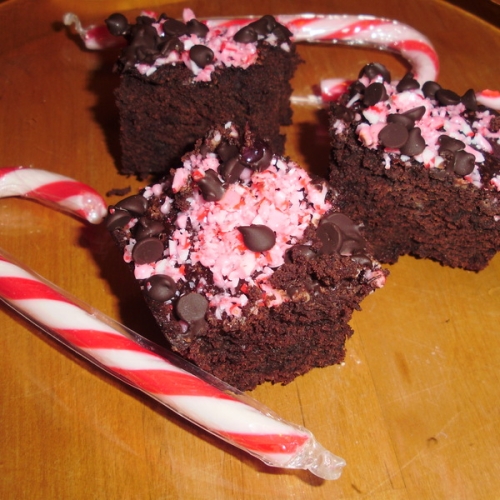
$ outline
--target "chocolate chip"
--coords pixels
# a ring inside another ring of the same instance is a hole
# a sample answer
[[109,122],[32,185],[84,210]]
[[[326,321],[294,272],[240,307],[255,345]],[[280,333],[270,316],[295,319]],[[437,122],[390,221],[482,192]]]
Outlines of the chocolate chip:
[[353,111],[345,106],[339,104],[333,107],[332,114],[335,118],[339,119],[347,123],[351,123],[355,119],[355,115]]
[[273,154],[270,147],[267,143],[257,139],[251,146],[246,146],[241,149],[240,157],[242,162],[246,164],[255,171],[263,171],[270,166]]
[[465,148],[465,143],[459,140],[453,138],[444,134],[438,137],[439,150],[438,151],[440,155],[442,151],[449,151],[453,153]]
[[176,305],[176,312],[180,318],[190,324],[203,320],[208,309],[208,300],[203,296],[194,292],[181,296]]
[[428,81],[423,84],[422,89],[423,93],[425,97],[430,99],[434,99],[435,97],[436,92],[441,89],[441,86],[436,82],[432,81]]
[[389,123],[378,133],[378,138],[380,142],[384,147],[397,149],[403,146],[407,142],[409,134],[407,128],[403,124],[399,123]]
[[365,90],[363,102],[366,106],[371,106],[381,101],[385,101],[388,97],[384,84],[378,82],[374,82],[369,85]]
[[178,37],[182,36],[187,34],[187,25],[182,22],[173,18],[169,18],[163,23],[162,28],[164,33],[171,36]]
[[118,208],[127,210],[137,215],[142,215],[146,212],[148,205],[147,199],[141,195],[134,195],[119,201],[115,206]]
[[199,37],[200,38],[205,38],[209,30],[207,26],[196,19],[192,19],[186,23],[187,33],[189,35],[193,34]]
[[277,21],[273,16],[269,15],[265,15],[258,20],[251,23],[250,25],[259,36],[265,36],[271,33],[278,25]]
[[242,235],[245,246],[250,250],[256,252],[262,252],[271,249],[275,244],[276,240],[276,236],[273,230],[267,226],[263,225],[253,224],[249,226],[241,226],[237,228]]
[[224,180],[226,182],[230,184],[236,183],[240,178],[240,176],[245,168],[245,165],[240,162],[238,157],[233,157],[218,166],[219,173]]
[[300,244],[301,245],[295,245],[288,249],[285,253],[285,262],[291,263],[296,261],[297,258],[302,258],[308,260],[312,259],[316,254],[312,247],[308,245],[304,245]]
[[331,254],[339,251],[342,239],[342,235],[339,228],[335,224],[331,223],[324,223],[319,226],[316,232],[317,237],[321,241],[322,245],[319,251],[322,254]]
[[415,156],[423,152],[425,148],[426,144],[424,139],[421,134],[421,130],[418,126],[409,131],[408,139],[404,145],[400,149],[401,154],[409,156]]
[[159,221],[151,220],[145,217],[139,218],[138,224],[134,228],[135,233],[134,234],[136,240],[140,240],[158,235],[165,230],[164,224]]
[[475,162],[475,158],[473,154],[468,153],[463,150],[455,152],[455,158],[453,168],[454,172],[458,175],[463,176],[470,174],[474,170]]
[[415,121],[410,117],[403,114],[389,114],[387,117],[387,122],[390,123],[397,123],[401,124],[407,128],[409,130],[413,128],[415,124]]
[[478,103],[477,103],[475,91],[472,89],[470,89],[465,92],[463,96],[461,96],[461,102],[463,103],[467,110],[472,111],[476,111],[478,108]]
[[424,115],[426,111],[426,107],[422,105],[411,109],[404,112],[402,115],[407,116],[416,121],[420,120]]
[[276,38],[279,42],[288,41],[293,35],[293,33],[285,26],[281,24],[277,24],[275,28],[272,31],[272,33]]
[[245,26],[238,31],[234,36],[234,40],[239,43],[253,43],[258,40],[258,36],[256,32],[252,26]]
[[364,94],[366,87],[363,83],[359,81],[354,81],[349,87],[349,97],[353,97],[358,94]]
[[317,231],[317,235],[323,245],[319,252],[330,254],[335,252],[345,256],[359,255],[363,253],[366,245],[365,241],[359,231],[359,226],[354,223],[349,217],[341,213],[333,213],[322,218]]
[[162,56],[166,56],[174,51],[181,53],[184,49],[184,44],[179,38],[175,37],[168,37],[164,42],[159,45],[159,50]]
[[231,158],[237,157],[239,153],[239,149],[234,145],[232,145],[227,142],[221,142],[217,147],[215,151],[224,163]]
[[436,91],[435,96],[436,100],[438,101],[440,105],[445,106],[451,105],[455,105],[460,103],[460,96],[454,92],[450,90],[446,89],[440,89]]
[[131,214],[126,210],[121,210],[114,207],[110,207],[109,212],[106,218],[105,223],[107,230],[111,232],[116,229],[121,228],[128,224],[132,218]]
[[145,238],[134,245],[132,252],[132,258],[136,264],[140,265],[145,264],[149,264],[155,262],[159,260],[163,257],[164,247],[162,243],[159,239],[155,238]]
[[110,33],[115,36],[120,36],[125,35],[128,31],[130,26],[126,17],[122,14],[118,13],[114,13],[108,17],[105,21],[105,23]]
[[197,184],[200,189],[202,193],[203,198],[207,201],[217,201],[221,200],[224,195],[225,191],[221,181],[218,176],[217,172],[211,169],[210,169],[205,172],[205,176],[197,181]]
[[214,53],[210,48],[203,45],[195,45],[189,50],[189,55],[192,61],[199,67],[203,69],[208,65],[212,63],[214,59]]
[[407,91],[408,90],[419,89],[420,85],[418,81],[414,78],[412,73],[407,73],[398,83],[395,89],[399,92]]
[[379,63],[369,63],[362,68],[359,74],[358,78],[365,76],[370,80],[372,80],[380,76],[384,79],[383,80],[389,83],[391,82],[391,77],[390,73],[385,66]]
[[154,275],[145,281],[144,292],[145,290],[146,295],[154,300],[161,302],[167,301],[174,297],[176,292],[176,284],[173,278],[167,275],[160,274]]

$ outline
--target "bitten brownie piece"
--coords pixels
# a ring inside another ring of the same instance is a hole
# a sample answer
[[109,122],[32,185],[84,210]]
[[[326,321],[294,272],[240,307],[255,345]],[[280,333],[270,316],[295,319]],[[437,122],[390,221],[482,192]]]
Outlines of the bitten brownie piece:
[[386,272],[374,261],[357,225],[336,208],[335,195],[324,180],[313,179],[294,162],[273,154],[269,143],[254,137],[248,130],[242,135],[231,123],[210,132],[194,151],[185,155],[183,165],[158,183],[147,187],[138,195],[128,197],[109,209],[107,226],[122,249],[125,262],[129,263],[151,310],[173,350],[219,378],[243,390],[251,389],[262,382],[287,383],[312,368],[341,362],[344,358],[345,341],[353,333],[347,322],[364,297],[385,283]]
[[390,83],[390,74],[382,65],[371,63],[361,70],[359,78],[330,110],[331,159],[330,180],[340,194],[338,200],[340,209],[349,216],[364,223],[363,233],[373,246],[375,257],[383,263],[394,263],[403,254],[432,259],[444,265],[478,271],[484,268],[500,248],[500,116],[494,111],[478,104],[473,89],[461,96],[430,81],[421,86],[409,73],[399,82]]
[[291,32],[268,14],[246,26],[221,26],[210,29],[204,24],[195,19],[191,10],[185,9],[183,22],[170,18],[163,14],[156,18],[143,15],[137,18],[137,23],[131,25],[122,14],[113,14],[105,21],[112,34],[125,37],[128,43],[115,66],[121,77],[120,84],[115,93],[120,119],[120,139],[122,154],[120,169],[122,173],[144,176],[150,173],[165,173],[178,162],[181,156],[194,146],[195,141],[204,135],[210,127],[231,121],[242,128],[247,124],[272,145],[274,151],[282,154],[284,147],[284,136],[280,134],[280,125],[290,125],[292,113],[290,105],[291,86],[290,81],[300,60],[290,39]]

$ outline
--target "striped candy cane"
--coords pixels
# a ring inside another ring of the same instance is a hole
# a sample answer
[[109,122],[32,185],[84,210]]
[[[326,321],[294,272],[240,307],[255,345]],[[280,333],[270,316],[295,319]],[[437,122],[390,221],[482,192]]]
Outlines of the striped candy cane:
[[159,355],[160,348],[95,310],[77,304],[76,300],[15,262],[13,258],[0,251],[0,298],[43,330],[107,372],[143,392],[190,421],[231,444],[258,458],[268,465],[283,468],[306,469],[325,479],[338,479],[345,464],[344,460],[333,455],[318,444],[313,435],[307,430],[284,421],[276,416],[269,410],[233,388],[196,368],[166,351]]
[[43,170],[21,167],[0,168],[0,197],[22,196],[31,199],[50,205],[55,206],[59,209],[83,218],[92,223],[99,224],[107,214],[107,206],[104,200],[95,190],[84,184],[68,177]]

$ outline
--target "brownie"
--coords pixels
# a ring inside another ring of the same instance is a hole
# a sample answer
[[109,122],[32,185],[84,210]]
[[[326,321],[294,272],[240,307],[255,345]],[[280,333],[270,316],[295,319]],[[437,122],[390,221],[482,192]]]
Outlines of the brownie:
[[239,389],[248,390],[265,381],[284,384],[314,368],[342,362],[345,354],[345,341],[353,333],[348,322],[364,297],[383,285],[387,274],[373,258],[357,224],[337,210],[335,193],[324,179],[313,178],[293,161],[273,154],[270,144],[247,130],[242,131],[229,123],[214,129],[183,158],[183,166],[172,171],[160,181],[110,207],[106,225],[123,252],[124,259],[130,266],[152,312],[172,349],[202,368]]
[[500,118],[495,111],[478,104],[473,89],[460,95],[433,82],[427,82],[421,86],[409,72],[398,82],[390,82],[390,74],[382,65],[372,63],[362,69],[359,78],[330,110],[331,159],[330,180],[339,191],[338,207],[350,217],[364,223],[363,233],[373,246],[375,257],[383,263],[395,263],[402,254],[432,259],[444,265],[476,271],[483,269],[500,248]]
[[284,151],[284,135],[280,134],[280,126],[290,124],[292,113],[290,105],[291,86],[290,81],[300,60],[290,39],[291,32],[271,16],[264,16],[243,27],[237,23],[233,25],[208,27],[194,18],[192,11],[185,9],[183,22],[162,15],[156,18],[151,14],[139,16],[133,25],[121,14],[114,14],[105,21],[112,34],[125,37],[127,43],[115,67],[120,74],[120,83],[115,93],[120,120],[120,140],[122,153],[120,173],[144,176],[151,173],[164,173],[176,165],[182,155],[194,146],[196,139],[203,136],[210,127],[230,121],[243,128],[247,123],[262,137],[266,139],[278,154]]

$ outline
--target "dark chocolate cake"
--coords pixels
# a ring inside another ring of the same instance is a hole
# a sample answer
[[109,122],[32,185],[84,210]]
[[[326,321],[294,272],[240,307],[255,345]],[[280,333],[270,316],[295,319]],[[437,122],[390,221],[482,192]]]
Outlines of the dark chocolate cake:
[[294,162],[273,154],[269,142],[256,138],[247,130],[242,134],[231,123],[211,131],[183,160],[183,166],[174,170],[161,181],[111,207],[106,225],[123,251],[124,259],[131,267],[151,310],[173,350],[225,381],[243,390],[251,389],[262,382],[287,383],[311,369],[341,362],[344,358],[345,341],[353,333],[348,322],[364,297],[383,285],[387,274],[371,256],[369,248],[352,220],[338,211],[334,192],[324,180],[314,179]]
[[115,66],[122,78],[115,95],[120,118],[120,139],[122,151],[121,172],[143,176],[152,173],[165,173],[212,126],[230,121],[243,128],[247,124],[270,143],[275,151],[281,154],[284,148],[284,136],[280,134],[280,126],[290,124],[292,112],[289,101],[292,90],[290,81],[300,60],[290,39],[291,33],[271,16],[265,16],[243,27],[240,23],[215,26],[211,28],[195,19],[191,10],[185,9],[183,22],[162,15],[155,19],[151,14],[139,16],[132,26],[122,14],[114,14],[105,21],[112,34],[125,37],[128,43]]
[[434,259],[444,265],[476,271],[483,269],[500,248],[500,118],[498,113],[477,103],[474,91],[469,90],[461,96],[431,81],[421,86],[409,73],[399,82],[390,83],[390,75],[382,65],[371,64],[366,66],[339,102],[332,104],[330,112],[331,156],[331,182],[339,192],[339,208],[351,218],[364,222],[363,233],[373,246],[375,257],[383,263],[394,263],[402,255],[409,254],[417,257]]

